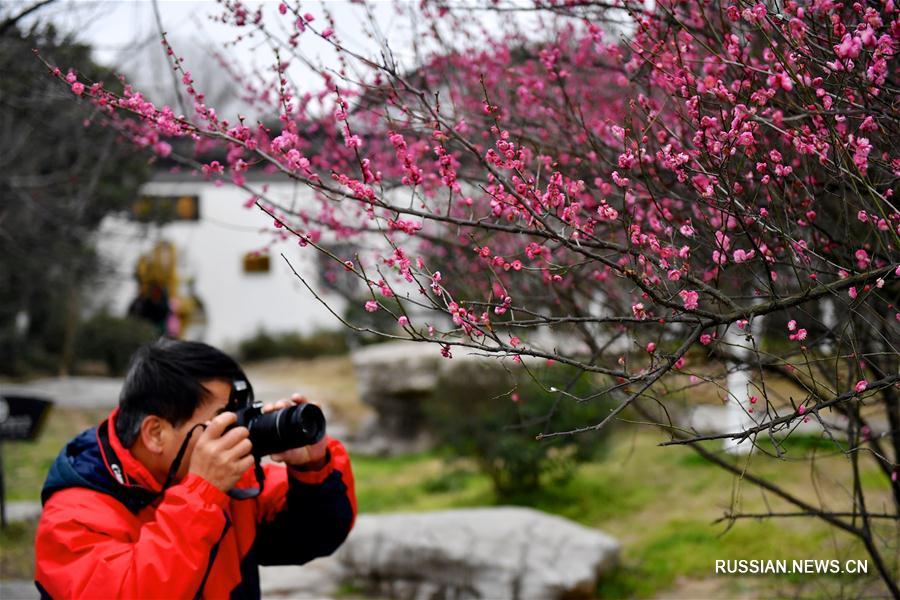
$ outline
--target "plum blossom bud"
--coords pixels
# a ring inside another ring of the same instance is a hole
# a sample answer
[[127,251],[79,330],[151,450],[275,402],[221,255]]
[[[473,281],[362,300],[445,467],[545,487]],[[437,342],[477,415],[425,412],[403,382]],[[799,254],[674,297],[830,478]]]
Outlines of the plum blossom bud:
[[379,306],[377,302],[378,301],[370,300],[366,302],[365,306],[365,310],[368,312],[374,312],[378,310]]
[[868,386],[868,381],[864,379],[857,382],[854,387],[856,393],[860,393],[866,390]]
[[400,316],[398,319],[398,324],[402,327],[408,326],[409,322],[408,318],[404,315],[405,316]]

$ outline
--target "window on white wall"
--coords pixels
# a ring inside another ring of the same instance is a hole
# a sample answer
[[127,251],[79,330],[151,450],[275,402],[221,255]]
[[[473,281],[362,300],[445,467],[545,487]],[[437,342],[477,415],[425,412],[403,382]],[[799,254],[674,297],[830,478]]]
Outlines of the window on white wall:
[[140,197],[132,204],[130,216],[134,220],[142,222],[148,222],[165,223],[173,221],[196,221],[200,220],[199,197],[195,195],[145,195]]
[[257,252],[249,252],[244,255],[243,262],[243,273],[253,274],[270,273],[270,258],[268,254],[264,254]]

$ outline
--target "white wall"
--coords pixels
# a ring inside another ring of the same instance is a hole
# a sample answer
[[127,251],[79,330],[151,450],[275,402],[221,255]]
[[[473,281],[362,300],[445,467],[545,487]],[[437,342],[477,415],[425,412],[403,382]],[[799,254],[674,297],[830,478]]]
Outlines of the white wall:
[[[181,221],[159,227],[140,224],[123,217],[109,217],[101,224],[98,248],[111,270],[93,304],[97,307],[105,305],[115,314],[124,315],[137,292],[137,284],[133,276],[138,257],[162,239],[175,243],[179,259],[178,271],[181,278],[194,277],[196,294],[205,302],[208,321],[204,342],[228,349],[263,327],[270,331],[296,331],[307,333],[318,328],[336,329],[343,326],[310,293],[294,275],[279,254],[283,252],[291,261],[297,271],[319,292],[315,249],[310,246],[300,248],[295,239],[277,244],[272,248],[269,273],[247,274],[243,273],[243,257],[247,252],[264,247],[272,238],[265,231],[273,231],[273,220],[255,207],[247,209],[242,206],[250,194],[231,185],[216,186],[198,179],[182,181],[152,181],[144,186],[143,193],[154,195],[199,195],[200,221]],[[288,183],[270,183],[269,193],[275,200],[308,202],[311,194],[304,188]],[[340,314],[344,307],[342,298],[326,294],[325,299]]]

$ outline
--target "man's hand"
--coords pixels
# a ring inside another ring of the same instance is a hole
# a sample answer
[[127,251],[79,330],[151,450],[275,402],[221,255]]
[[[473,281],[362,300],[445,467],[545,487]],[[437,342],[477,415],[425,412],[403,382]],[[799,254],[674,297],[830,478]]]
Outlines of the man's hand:
[[190,462],[189,472],[197,474],[223,492],[232,489],[246,471],[254,465],[254,459],[251,453],[252,447],[248,429],[244,427],[235,427],[223,435],[224,430],[236,421],[237,417],[234,412],[225,412],[212,419],[199,437],[192,451]]
[[[323,438],[318,443],[277,453],[271,455],[272,460],[305,470],[316,470],[325,466],[327,461],[327,441]],[[296,404],[302,404],[307,402],[306,398],[299,394],[295,394],[289,399],[283,399],[276,402],[264,405],[261,412],[266,413],[290,407]]]

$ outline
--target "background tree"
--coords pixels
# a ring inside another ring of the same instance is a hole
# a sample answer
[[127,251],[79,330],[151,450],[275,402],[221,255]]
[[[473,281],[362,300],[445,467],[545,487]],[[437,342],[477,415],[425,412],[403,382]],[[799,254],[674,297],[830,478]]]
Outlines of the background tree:
[[[169,155],[168,138],[200,138],[200,147],[221,146],[228,158],[195,165],[205,177],[227,177],[273,218],[273,236],[316,249],[360,279],[370,294],[364,309],[391,313],[405,339],[438,344],[449,359],[455,346],[470,346],[501,359],[542,358],[591,373],[600,383],[589,394],[558,393],[562,402],[585,403],[612,396],[617,405],[599,421],[559,430],[549,414],[539,439],[596,432],[629,413],[668,432],[671,444],[684,445],[764,491],[773,508],[765,515],[745,515],[736,501],[724,516],[731,521],[747,517],[817,517],[864,543],[888,592],[900,598],[896,562],[900,513],[900,399],[900,311],[900,215],[894,198],[900,167],[896,144],[900,23],[893,2],[755,2],[538,0],[529,4],[499,1],[461,6],[425,3],[409,12],[419,50],[417,64],[400,66],[387,44],[379,57],[363,56],[345,47],[327,10],[315,15],[290,2],[269,14],[238,1],[226,1],[221,19],[275,53],[276,68],[238,83],[280,114],[280,130],[217,113],[200,95],[183,63],[172,62],[194,104],[190,115],[154,105],[133,89],[120,95],[96,86],[88,94],[111,122],[138,145]],[[784,457],[782,437],[811,422],[820,424],[835,453],[853,466],[841,500],[810,498],[774,485],[753,471],[752,464],[712,450],[709,441],[752,444],[758,451]],[[678,398],[699,387],[714,389],[736,417],[722,432],[703,435],[677,416]],[[319,208],[281,206],[245,180],[247,168],[264,167],[310,186]],[[313,65],[302,49],[310,36],[328,42],[339,60],[315,71],[324,85],[318,94],[293,79],[290,61]],[[340,257],[320,243],[323,233],[343,240],[381,236],[383,251]],[[877,467],[878,484],[859,477],[863,461]]]
[[31,368],[67,370],[71,365],[78,323],[85,297],[91,293],[90,285],[102,268],[94,246],[94,236],[101,219],[111,212],[129,208],[146,174],[146,158],[117,143],[118,134],[114,129],[86,126],[98,111],[88,103],[71,101],[70,94],[46,76],[46,68],[34,57],[33,50],[38,48],[43,55],[66,64],[78,64],[84,73],[117,89],[115,73],[91,61],[90,48],[59,34],[51,25],[22,30],[19,21],[27,11],[18,5],[7,6],[7,14],[0,13],[0,71],[0,134],[5,143],[0,155],[0,283],[0,372],[17,375]]

